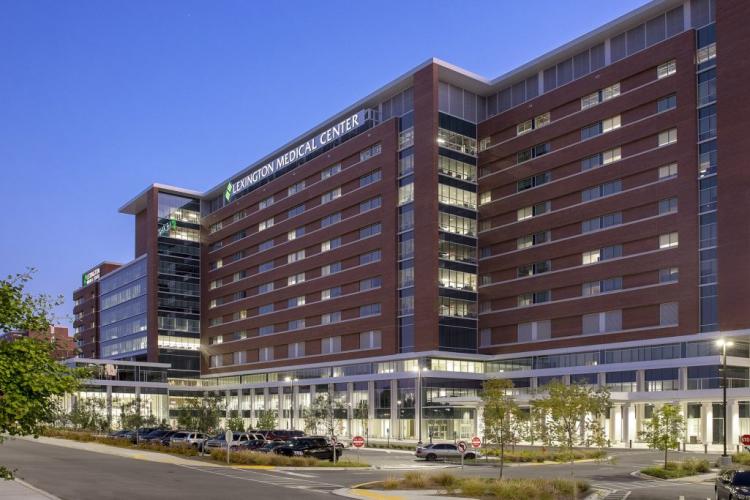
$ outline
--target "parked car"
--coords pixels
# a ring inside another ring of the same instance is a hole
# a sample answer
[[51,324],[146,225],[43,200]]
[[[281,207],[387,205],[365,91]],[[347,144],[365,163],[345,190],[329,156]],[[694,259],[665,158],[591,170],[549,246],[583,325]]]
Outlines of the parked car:
[[[418,446],[414,455],[419,458],[423,458],[430,462],[438,459],[455,458],[460,459],[461,455],[458,449],[457,445],[448,443],[437,443],[424,446]],[[477,451],[470,449],[465,452],[464,457],[466,459],[474,459],[480,456]]]
[[238,445],[232,445],[231,450],[235,451],[239,450],[240,451],[255,451],[262,447],[266,445],[267,441],[264,439],[252,439],[243,442]]
[[287,441],[293,438],[300,437],[304,437],[305,435],[304,431],[294,430],[290,430],[274,429],[276,430],[266,431],[264,435],[267,440],[282,440]]
[[323,460],[327,460],[334,461],[334,451],[338,459],[343,451],[343,446],[337,444],[336,446],[324,436],[309,436],[307,437],[296,437],[291,439],[286,445],[275,448],[274,453],[287,456],[300,456],[311,457]]
[[[220,434],[211,439],[206,441],[205,448],[209,450],[211,449],[226,448],[227,445],[224,434]],[[244,432],[234,432],[232,441],[229,444],[230,447],[240,446],[251,439],[249,434]]]
[[110,433],[108,436],[111,438],[123,438],[124,435],[131,431],[125,430],[118,430],[120,431],[115,431]]
[[162,435],[162,436],[151,441],[152,442],[160,444],[164,446],[168,446],[170,442],[171,438],[177,431],[172,430]]
[[175,432],[168,429],[157,429],[143,436],[141,439],[142,442],[155,442],[160,441],[166,435]]
[[715,491],[717,500],[730,499],[743,499],[750,498],[750,471],[738,470],[726,470],[719,474],[715,482]]
[[189,431],[176,431],[171,437],[169,442],[170,446],[176,445],[188,445],[199,450],[202,449],[206,437],[204,433]]
[[282,440],[274,440],[272,441],[266,441],[264,445],[253,450],[262,453],[268,453],[273,452],[276,448],[287,445],[287,442]]

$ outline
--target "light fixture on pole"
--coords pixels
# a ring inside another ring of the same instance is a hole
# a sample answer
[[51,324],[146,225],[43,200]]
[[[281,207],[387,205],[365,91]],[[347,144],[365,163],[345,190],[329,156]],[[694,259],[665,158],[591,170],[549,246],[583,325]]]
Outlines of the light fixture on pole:
[[727,435],[728,431],[727,412],[727,358],[726,349],[734,344],[732,341],[722,338],[717,340],[717,344],[722,348],[722,382],[723,402],[722,406],[723,410],[723,453],[720,459],[720,463],[723,465],[731,465],[731,459],[727,453]]
[[290,430],[294,430],[294,417],[295,405],[294,388],[294,384],[298,379],[287,376],[284,380],[285,382],[289,382],[291,391],[290,398]]

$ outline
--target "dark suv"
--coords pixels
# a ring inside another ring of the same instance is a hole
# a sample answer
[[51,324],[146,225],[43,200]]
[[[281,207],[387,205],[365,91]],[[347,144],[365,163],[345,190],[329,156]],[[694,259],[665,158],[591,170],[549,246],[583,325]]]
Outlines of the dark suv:
[[750,498],[750,471],[727,470],[720,473],[716,480],[715,486],[716,500],[729,499],[741,499]]
[[[320,436],[311,436],[309,437],[300,437],[292,438],[285,446],[281,446],[272,450],[278,454],[288,456],[300,456],[311,457],[322,460],[328,460],[333,461],[334,457],[334,446],[326,437]],[[340,459],[342,452],[342,447],[338,444],[335,448],[336,457]]]

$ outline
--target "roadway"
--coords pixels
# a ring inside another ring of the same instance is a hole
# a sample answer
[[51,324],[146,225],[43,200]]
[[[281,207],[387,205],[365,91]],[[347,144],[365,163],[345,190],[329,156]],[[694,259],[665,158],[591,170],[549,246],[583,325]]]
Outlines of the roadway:
[[[332,490],[401,474],[407,470],[437,471],[449,467],[451,472],[465,476],[497,476],[498,469],[490,465],[466,466],[463,470],[448,464],[419,462],[408,452],[373,450],[359,451],[361,461],[375,465],[379,469],[347,470],[306,470],[284,471],[276,469],[245,469],[222,467],[204,461],[181,460],[177,463],[162,463],[107,453],[102,453],[25,440],[6,440],[0,447],[0,464],[16,470],[17,477],[64,500],[113,499],[199,499],[245,495],[278,500],[329,497]],[[678,481],[644,480],[630,474],[635,470],[660,462],[660,453],[644,450],[612,450],[614,460],[606,463],[594,462],[548,465],[525,464],[506,467],[505,477],[575,477],[587,480],[593,485],[614,492],[608,499],[642,500],[647,499],[704,500],[713,497],[713,484]],[[669,459],[678,461],[689,456],[716,460],[712,455],[674,453]],[[356,460],[357,452],[346,450],[345,457]]]

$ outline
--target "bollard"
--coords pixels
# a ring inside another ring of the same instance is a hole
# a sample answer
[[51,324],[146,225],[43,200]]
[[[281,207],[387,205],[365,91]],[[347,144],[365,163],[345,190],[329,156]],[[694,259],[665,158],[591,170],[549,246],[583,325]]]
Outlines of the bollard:
[[682,451],[685,452],[686,450],[686,444],[684,441],[682,444]]
[[704,444],[704,454],[707,454],[707,449],[708,445],[706,444]]
[[632,448],[632,439],[630,439],[629,442],[629,448],[633,449]]

